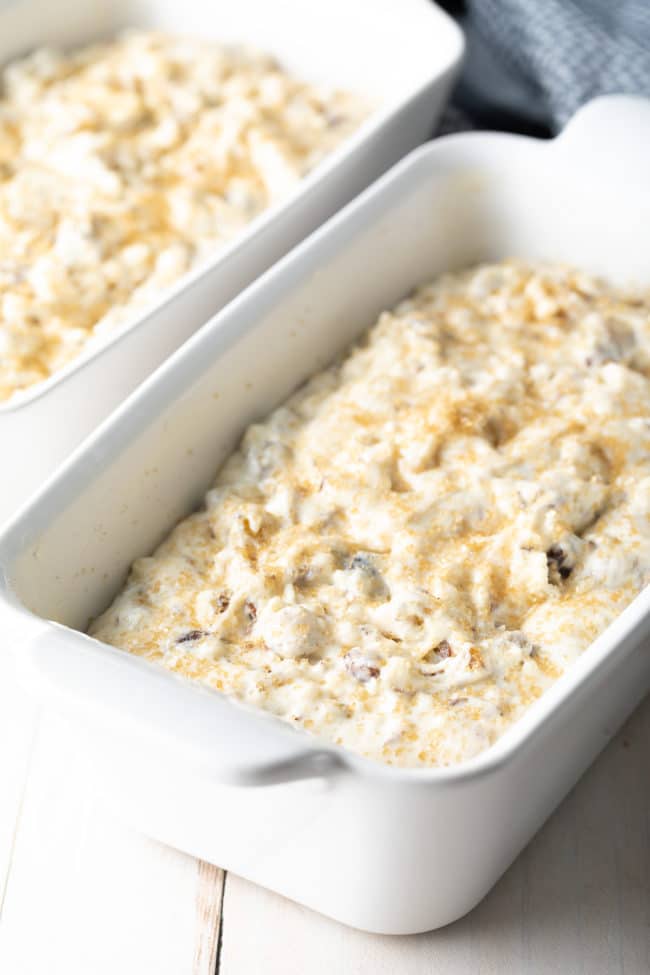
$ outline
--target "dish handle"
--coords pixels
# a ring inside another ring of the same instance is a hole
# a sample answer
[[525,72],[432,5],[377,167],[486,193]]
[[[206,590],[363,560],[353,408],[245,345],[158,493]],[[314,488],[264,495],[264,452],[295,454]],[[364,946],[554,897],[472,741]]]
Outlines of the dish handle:
[[576,112],[559,135],[551,144],[555,152],[570,155],[572,167],[583,165],[585,175],[601,174],[606,178],[623,179],[627,182],[647,184],[650,167],[650,99],[638,96],[621,94],[600,96],[587,103]]
[[171,761],[176,759],[220,783],[239,786],[262,786],[298,780],[331,777],[347,768],[341,753],[270,715],[245,706],[214,690],[176,675],[157,665],[60,625],[41,622],[16,654],[19,676],[43,699],[81,719],[82,723],[93,724],[133,742],[152,746],[150,754]]

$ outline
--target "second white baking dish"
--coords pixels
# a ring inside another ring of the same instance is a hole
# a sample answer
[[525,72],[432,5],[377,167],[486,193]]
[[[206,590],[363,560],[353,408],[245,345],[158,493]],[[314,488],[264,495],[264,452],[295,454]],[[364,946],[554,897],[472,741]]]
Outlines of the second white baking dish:
[[413,286],[448,268],[512,255],[568,261],[616,278],[650,281],[650,102],[612,97],[592,103],[552,144],[505,135],[473,134],[441,140],[415,152],[234,301],[158,370],[0,537],[0,620],[27,684],[76,717],[94,769],[112,803],[134,824],[157,838],[247,877],[349,924],[377,932],[404,934],[436,928],[461,916],[483,897],[650,686],[650,591],[643,592],[542,699],[488,751],[455,769],[402,769],[383,766],[345,752],[75,631],[109,603],[133,558],[148,551],[199,501],[224,456],[250,421],[264,414]]
[[93,0],[19,0],[0,10],[0,64],[45,44],[69,47],[110,35],[127,26],[160,29],[215,38],[224,42],[248,43],[276,55],[282,64],[303,79],[360,92],[377,108],[359,130],[311,173],[286,202],[263,213],[237,238],[205,264],[182,278],[149,313],[132,318],[103,346],[65,368],[15,402],[0,405],[0,455],[11,475],[0,480],[0,523],[17,508],[71,450],[162,361],[215,312],[308,233],[431,133],[460,63],[463,49],[462,34],[451,19],[428,0],[273,0],[211,0]]

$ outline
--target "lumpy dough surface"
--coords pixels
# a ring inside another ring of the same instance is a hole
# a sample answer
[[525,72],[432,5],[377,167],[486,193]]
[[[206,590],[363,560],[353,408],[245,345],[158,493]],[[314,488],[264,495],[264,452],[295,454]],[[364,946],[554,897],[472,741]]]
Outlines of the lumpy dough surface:
[[555,681],[642,589],[650,577],[650,303],[645,295],[619,291],[584,273],[560,266],[507,262],[442,276],[384,314],[347,356],[316,376],[264,421],[248,428],[240,447],[222,468],[202,510],[183,521],[153,555],[135,562],[125,589],[90,629],[95,636],[268,711],[320,737],[380,761],[406,766],[443,766],[466,760],[488,747]]
[[89,353],[152,306],[173,283],[216,253],[267,207],[286,198],[305,174],[360,125],[368,110],[353,94],[322,89],[289,76],[271,57],[253,51],[225,47],[210,41],[157,33],[131,31],[109,42],[66,53],[43,49],[7,66],[1,74],[0,111],[0,402],[16,399],[84,353]]

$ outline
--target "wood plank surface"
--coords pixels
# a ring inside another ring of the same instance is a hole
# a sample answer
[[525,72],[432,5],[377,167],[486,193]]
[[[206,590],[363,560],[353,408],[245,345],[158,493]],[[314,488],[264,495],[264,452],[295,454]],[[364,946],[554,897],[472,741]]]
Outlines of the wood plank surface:
[[112,818],[81,771],[78,731],[63,718],[46,712],[40,717],[4,669],[0,694],[0,863],[5,894],[0,924],[0,971],[5,975],[180,975],[238,975],[385,975],[434,975],[647,975],[650,971],[650,700],[646,701],[487,898],[472,914],[444,930],[410,938],[382,938],[353,931],[229,874],[153,842]]
[[99,802],[91,783],[75,773],[79,749],[78,732],[64,718],[47,713],[41,718],[16,835],[0,924],[0,972],[11,975],[147,975],[214,975],[223,879],[221,872],[146,838],[116,820]]

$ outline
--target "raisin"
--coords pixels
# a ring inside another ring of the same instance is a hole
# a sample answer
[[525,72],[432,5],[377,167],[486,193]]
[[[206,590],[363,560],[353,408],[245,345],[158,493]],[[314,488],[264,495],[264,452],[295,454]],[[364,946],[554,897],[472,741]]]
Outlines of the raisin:
[[363,683],[373,678],[379,677],[380,673],[380,668],[375,665],[369,660],[355,654],[348,653],[345,657],[345,666],[347,670],[354,678]]
[[246,601],[244,607],[245,614],[248,620],[252,623],[256,622],[257,616],[257,609],[254,603],[250,601]]
[[554,581],[551,573],[555,570],[561,579],[565,580],[570,576],[573,567],[566,564],[568,555],[560,545],[553,545],[548,549],[546,554],[549,571],[549,583]]
[[206,631],[196,629],[190,631],[178,638],[176,642],[179,644],[181,643],[190,642],[196,641],[207,635]]
[[378,571],[372,563],[367,555],[363,553],[356,553],[346,566],[350,570],[358,570],[372,577],[376,577],[378,575]]
[[221,592],[217,598],[217,607],[220,614],[224,613],[228,609],[230,602],[230,595],[226,592]]
[[435,649],[434,651],[441,659],[445,659],[450,657],[454,655],[451,646],[447,640],[442,640]]
[[566,554],[562,548],[558,545],[553,545],[548,550],[546,554],[548,562],[556,562],[559,567],[566,559]]

